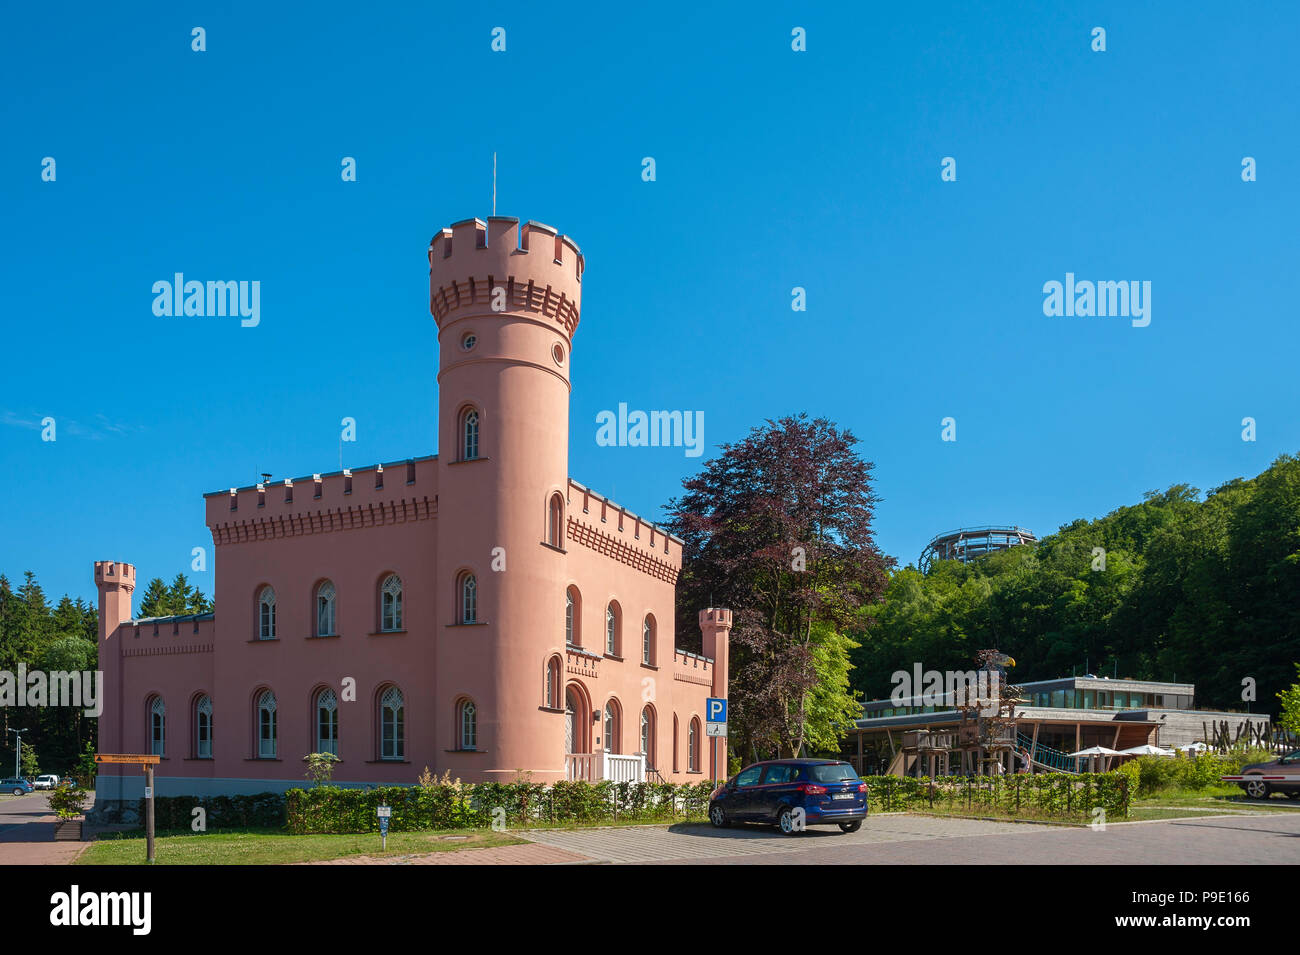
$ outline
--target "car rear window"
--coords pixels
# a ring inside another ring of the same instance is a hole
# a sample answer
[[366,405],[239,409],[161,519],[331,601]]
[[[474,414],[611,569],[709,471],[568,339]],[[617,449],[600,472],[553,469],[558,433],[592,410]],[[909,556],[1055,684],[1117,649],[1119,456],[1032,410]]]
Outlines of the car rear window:
[[815,765],[809,767],[809,779],[819,783],[831,783],[858,779],[857,774],[849,764],[830,764],[828,765]]

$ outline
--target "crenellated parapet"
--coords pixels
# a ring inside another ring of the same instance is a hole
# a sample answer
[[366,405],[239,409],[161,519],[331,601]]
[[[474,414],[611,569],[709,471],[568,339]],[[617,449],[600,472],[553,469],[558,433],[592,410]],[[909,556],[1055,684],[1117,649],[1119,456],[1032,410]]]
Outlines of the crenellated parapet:
[[464,220],[442,230],[432,238],[428,252],[430,271],[430,311],[441,328],[447,320],[467,315],[529,312],[542,316],[572,338],[580,319],[581,287],[584,259],[576,243],[550,226],[531,221],[520,227],[518,218],[492,216],[485,221],[477,218]]
[[438,476],[436,455],[266,483],[205,494],[206,522],[217,545],[316,534],[437,519]]
[[708,687],[712,687],[715,660],[707,657],[678,648],[674,650],[672,678],[677,681],[691,683]]
[[94,566],[94,577],[97,585],[104,585],[108,587],[119,588],[129,592],[134,589],[136,581],[136,568],[128,563],[117,561],[95,561]]

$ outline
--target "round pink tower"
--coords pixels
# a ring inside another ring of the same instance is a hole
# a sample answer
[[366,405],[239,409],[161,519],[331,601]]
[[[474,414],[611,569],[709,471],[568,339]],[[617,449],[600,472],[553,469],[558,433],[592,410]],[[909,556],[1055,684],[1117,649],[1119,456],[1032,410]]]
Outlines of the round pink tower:
[[[547,653],[562,636],[566,573],[563,537],[552,532],[553,500],[559,496],[561,530],[567,505],[570,350],[580,313],[583,258],[576,244],[547,226],[506,217],[462,220],[434,236],[429,248],[431,312],[439,327],[439,483],[436,599],[438,608],[436,721],[440,764],[462,778],[508,781],[520,770],[543,782],[564,777],[564,720],[539,718]],[[464,702],[472,702],[477,733],[465,737]]]

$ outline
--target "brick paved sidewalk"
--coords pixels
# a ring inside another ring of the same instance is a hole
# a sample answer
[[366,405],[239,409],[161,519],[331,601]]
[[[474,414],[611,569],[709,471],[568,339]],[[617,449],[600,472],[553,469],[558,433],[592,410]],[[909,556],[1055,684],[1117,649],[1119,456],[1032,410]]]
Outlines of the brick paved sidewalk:
[[55,815],[50,815],[36,820],[19,825],[0,833],[0,865],[54,865],[71,864],[85,849],[89,842],[53,842]]

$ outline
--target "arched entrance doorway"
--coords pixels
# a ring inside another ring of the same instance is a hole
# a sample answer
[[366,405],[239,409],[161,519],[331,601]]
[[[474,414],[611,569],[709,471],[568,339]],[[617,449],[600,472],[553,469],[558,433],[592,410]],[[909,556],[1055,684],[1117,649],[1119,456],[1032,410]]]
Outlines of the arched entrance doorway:
[[564,755],[567,778],[572,779],[590,779],[593,771],[594,758],[591,754],[590,735],[590,706],[583,688],[579,684],[571,683],[565,688],[565,722]]

